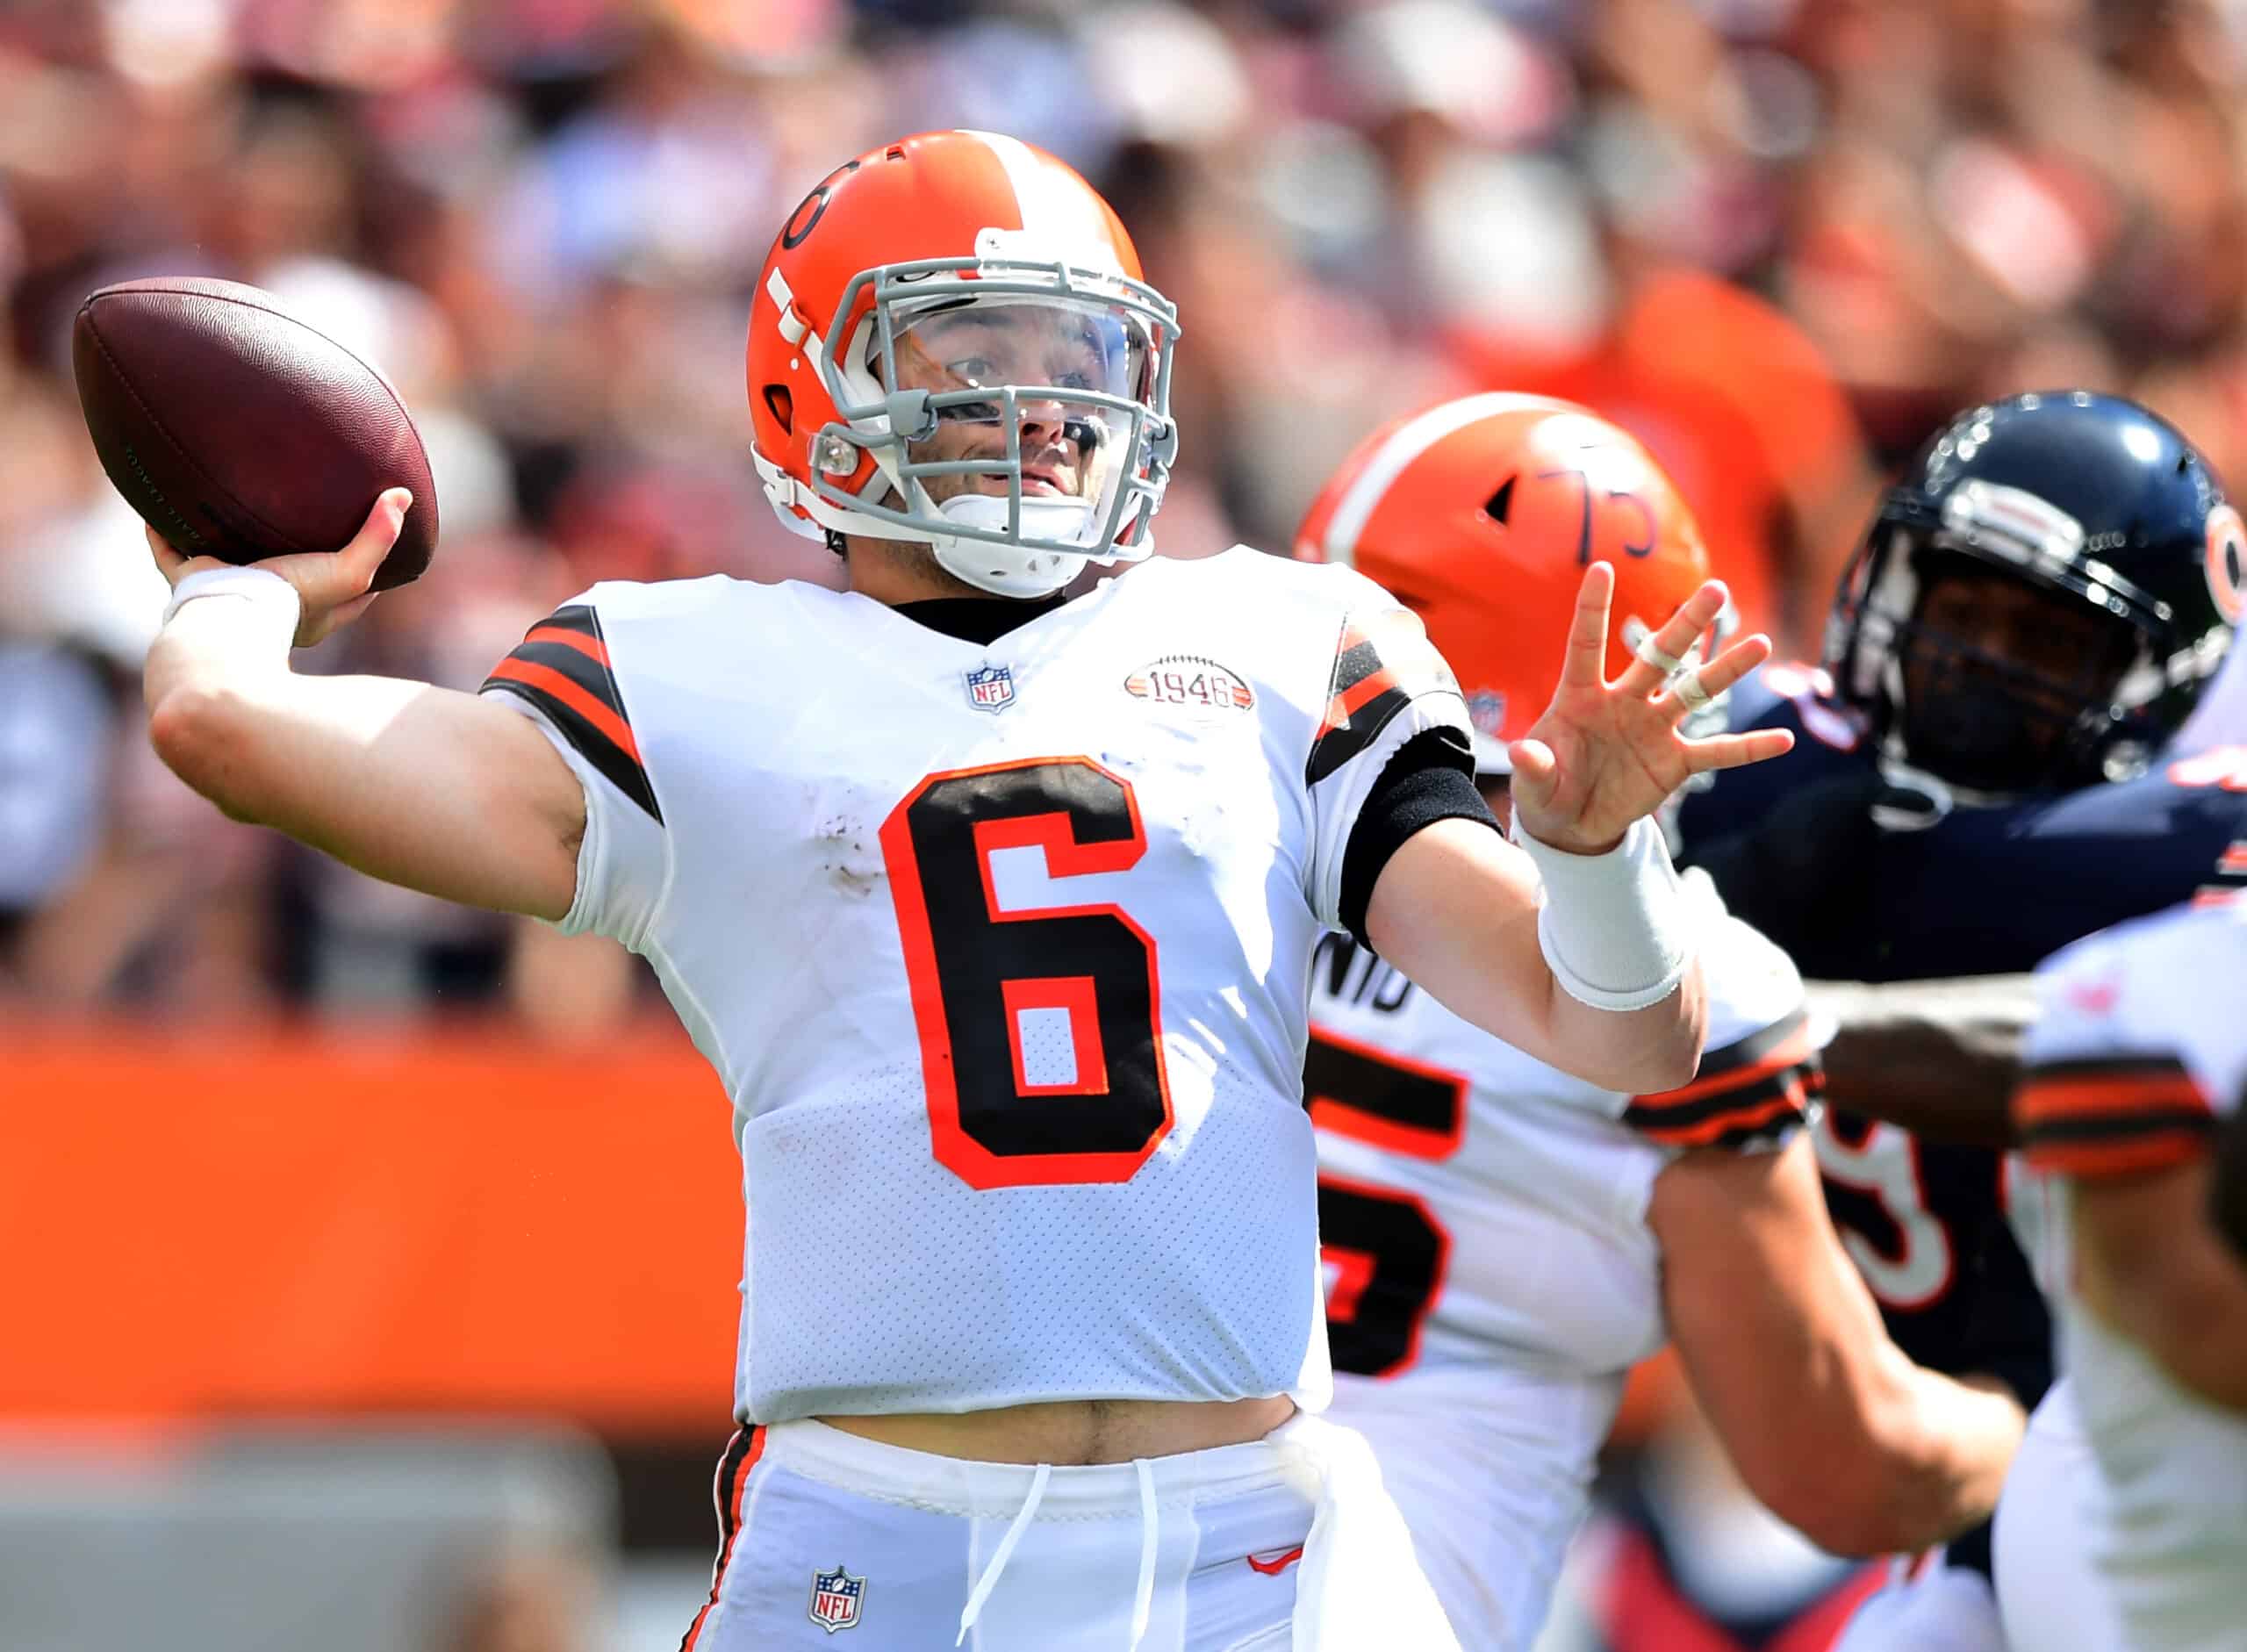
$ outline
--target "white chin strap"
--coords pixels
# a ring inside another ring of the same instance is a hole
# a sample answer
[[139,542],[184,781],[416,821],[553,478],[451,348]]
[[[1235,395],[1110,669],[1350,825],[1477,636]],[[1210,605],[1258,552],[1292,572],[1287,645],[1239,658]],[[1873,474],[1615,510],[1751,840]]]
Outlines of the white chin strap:
[[[1087,560],[1105,565],[1141,560],[1152,552],[1151,536],[1143,524],[1136,546],[1073,552],[998,543],[971,537],[932,535],[928,539],[939,566],[965,582],[998,595],[1027,599],[1047,595],[1068,585]],[[1026,498],[1021,501],[1020,536],[1048,542],[1081,539],[1095,530],[1092,505],[1072,499]],[[962,493],[943,501],[936,509],[946,520],[971,528],[1001,533],[1007,528],[1009,500],[1001,496]]]

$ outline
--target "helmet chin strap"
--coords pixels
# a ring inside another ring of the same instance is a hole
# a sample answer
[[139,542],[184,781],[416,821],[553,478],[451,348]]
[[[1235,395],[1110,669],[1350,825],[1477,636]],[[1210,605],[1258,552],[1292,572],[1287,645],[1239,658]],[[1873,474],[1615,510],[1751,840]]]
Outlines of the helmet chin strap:
[[[932,535],[930,543],[937,563],[949,572],[979,588],[1012,598],[1049,595],[1070,583],[1086,561],[1113,563],[1115,557],[1029,549],[966,537]],[[1024,499],[1020,501],[1022,531],[1026,536],[1066,541],[1080,538],[1094,527],[1092,505],[1077,499]],[[967,528],[999,532],[1007,527],[1009,501],[1005,497],[966,492],[945,499],[935,507],[941,517]]]
[[[1003,597],[1036,598],[1062,589],[1087,561],[1109,564],[1138,559],[1152,550],[1152,539],[1143,527],[1139,544],[1117,554],[1020,546],[931,531],[923,522],[907,525],[829,506],[818,519],[817,532],[836,555],[847,555],[847,539],[851,535],[927,547],[940,567],[969,585]],[[963,495],[927,507],[936,515],[966,528],[1000,530],[1005,528],[1008,499],[985,495]],[[1073,499],[1025,499],[1023,520],[1025,528],[1050,526],[1057,537],[1084,533],[1091,506]],[[901,497],[892,481],[890,497]]]

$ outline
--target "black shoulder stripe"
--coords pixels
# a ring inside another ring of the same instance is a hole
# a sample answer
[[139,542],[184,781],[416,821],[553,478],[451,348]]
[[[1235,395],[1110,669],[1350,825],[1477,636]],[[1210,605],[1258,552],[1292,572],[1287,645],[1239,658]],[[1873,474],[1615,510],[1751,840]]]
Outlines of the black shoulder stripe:
[[1760,1142],[1775,1142],[1784,1138],[1801,1124],[1803,1114],[1788,1112],[1777,1114],[1762,1122],[1739,1124],[1726,1129],[1705,1145],[1719,1149],[1741,1149]]
[[2028,1062],[2024,1068],[2025,1076],[2040,1082],[2114,1080],[2151,1082],[2164,1080],[2191,1080],[2187,1067],[2172,1052],[2165,1051],[2110,1052],[2091,1056],[2061,1058]]
[[1427,639],[1421,621],[1409,611],[1400,608],[1346,617],[1339,637],[1329,686],[1329,698],[1306,766],[1306,782],[1314,786],[1373,744],[1389,722],[1420,693],[1437,688],[1457,689],[1448,670]]
[[565,607],[531,628],[511,657],[539,663],[560,672],[621,721],[629,722],[614,673],[610,655],[595,612],[588,604]]
[[1622,1121],[1633,1128],[1654,1133],[1689,1132],[1728,1115],[1754,1112],[1784,1098],[1800,1102],[1824,1090],[1822,1064],[1813,1053],[1795,1063],[1781,1067],[1733,1086],[1720,1088],[1691,1100],[1665,1106],[1636,1097],[1626,1107]]
[[538,707],[593,767],[658,823],[663,821],[611,664],[597,616],[590,607],[575,604],[534,626],[522,643],[495,667],[483,686],[485,690],[505,690]]
[[1704,1054],[1696,1074],[1696,1081],[1712,1079],[1764,1062],[1778,1052],[1782,1046],[1802,1033],[1808,1021],[1806,1006],[1756,1032]]
[[554,695],[531,685],[495,674],[482,686],[485,692],[501,691],[513,693],[536,707],[556,727],[574,749],[622,794],[661,825],[664,818],[643,769],[577,711]]
[[535,627],[534,630],[556,629],[573,632],[605,644],[595,610],[590,604],[573,604],[559,608]]
[[1371,745],[1389,721],[1410,704],[1410,696],[1401,688],[1389,686],[1348,715],[1344,722],[1324,728],[1314,744],[1306,768],[1306,783],[1315,786]]
[[2023,1125],[2023,1140],[2040,1145],[2107,1141],[2169,1130],[2212,1136],[2218,1127],[2215,1117],[2204,1109],[2185,1106],[2119,1109],[2107,1113],[2083,1113],[2061,1117],[2031,1120]]
[[1338,655],[1332,676],[1331,693],[1341,693],[1355,686],[1383,668],[1380,651],[1370,639],[1360,636],[1353,641],[1346,636],[1346,645]]
[[508,658],[543,666],[568,680],[594,702],[621,719],[625,716],[613,676],[607,666],[574,647],[535,635],[513,650]]

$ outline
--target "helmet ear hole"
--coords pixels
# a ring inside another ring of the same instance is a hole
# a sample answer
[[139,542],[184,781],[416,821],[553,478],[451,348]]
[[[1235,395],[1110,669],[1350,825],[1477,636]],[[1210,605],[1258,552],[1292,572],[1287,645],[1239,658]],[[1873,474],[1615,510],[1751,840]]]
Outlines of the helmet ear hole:
[[1484,504],[1483,510],[1494,521],[1502,526],[1506,525],[1511,509],[1513,492],[1518,477],[1510,475]]
[[763,386],[762,395],[767,409],[780,426],[784,434],[793,435],[793,394],[786,385],[776,383]]

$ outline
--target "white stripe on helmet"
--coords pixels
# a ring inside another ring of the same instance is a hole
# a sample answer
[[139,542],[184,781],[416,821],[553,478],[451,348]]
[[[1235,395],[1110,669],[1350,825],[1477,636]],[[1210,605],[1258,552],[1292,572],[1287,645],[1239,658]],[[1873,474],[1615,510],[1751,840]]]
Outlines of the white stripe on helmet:
[[1021,233],[1002,235],[1009,255],[1039,257],[1106,270],[1121,270],[1101,202],[1087,183],[1013,137],[984,131],[960,128],[961,134],[981,141],[1001,162],[1014,193],[1021,219]]
[[[1561,406],[1547,397],[1499,391],[1475,395],[1439,406],[1413,419],[1391,434],[1349,485],[1330,520],[1321,547],[1328,561],[1352,564],[1358,538],[1383,497],[1406,468],[1439,442],[1479,420],[1505,413]],[[1502,478],[1492,478],[1493,490]]]

